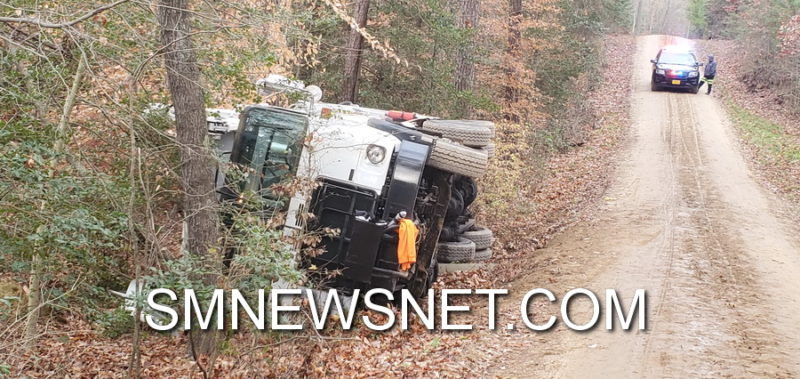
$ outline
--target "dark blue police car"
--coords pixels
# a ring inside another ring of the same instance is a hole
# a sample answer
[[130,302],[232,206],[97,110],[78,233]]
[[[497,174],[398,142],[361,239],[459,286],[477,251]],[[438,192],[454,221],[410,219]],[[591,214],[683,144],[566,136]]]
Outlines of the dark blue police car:
[[653,68],[651,84],[651,90],[656,91],[667,88],[680,89],[687,89],[694,93],[698,93],[700,82],[700,74],[699,69],[703,64],[698,62],[694,52],[686,48],[680,47],[664,47],[659,52],[655,59],[651,60],[653,64]]

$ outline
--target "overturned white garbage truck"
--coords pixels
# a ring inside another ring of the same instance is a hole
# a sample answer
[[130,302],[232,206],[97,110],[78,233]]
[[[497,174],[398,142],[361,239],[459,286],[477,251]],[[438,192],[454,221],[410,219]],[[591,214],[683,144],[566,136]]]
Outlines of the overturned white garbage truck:
[[[491,231],[476,226],[467,208],[477,194],[474,179],[484,174],[493,147],[494,125],[487,121],[443,120],[407,112],[384,111],[351,104],[329,104],[320,102],[321,90],[271,75],[257,84],[262,92],[291,92],[303,94],[304,99],[287,108],[263,104],[246,107],[238,116],[238,126],[224,127],[235,117],[233,113],[217,110],[209,119],[209,130],[220,134],[221,150],[230,149],[230,162],[241,167],[249,175],[241,182],[221,181],[219,191],[223,200],[234,200],[245,189],[256,191],[269,200],[274,200],[270,187],[294,175],[316,180],[318,185],[311,194],[298,194],[289,200],[275,203],[287,212],[285,227],[289,230],[332,228],[340,232],[322,239],[322,254],[298,258],[300,264],[317,272],[336,272],[340,274],[327,279],[326,286],[347,292],[357,289],[383,288],[393,292],[406,288],[419,298],[431,286],[438,273],[438,262],[485,260],[491,256]],[[401,265],[398,246],[401,235],[397,232],[404,220],[411,220],[418,233],[413,241],[412,264]],[[313,213],[307,226],[300,215],[306,212]]]

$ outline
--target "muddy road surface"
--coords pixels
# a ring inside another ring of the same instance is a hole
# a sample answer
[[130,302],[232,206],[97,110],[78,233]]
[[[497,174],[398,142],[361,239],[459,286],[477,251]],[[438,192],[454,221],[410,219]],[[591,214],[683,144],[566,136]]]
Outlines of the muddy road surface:
[[[530,274],[513,283],[511,297],[505,301],[505,313],[512,314],[516,299],[529,289],[545,287],[562,296],[569,289],[583,287],[596,292],[602,303],[605,289],[617,289],[627,307],[636,288],[647,290],[647,328],[643,331],[605,331],[605,315],[589,333],[567,330],[563,322],[547,333],[517,332],[517,337],[524,341],[489,371],[493,377],[800,377],[800,232],[784,215],[789,206],[759,185],[740,152],[735,134],[719,100],[704,93],[650,92],[650,62],[660,47],[675,40],[662,36],[642,36],[637,40],[637,52],[632,61],[633,93],[619,95],[631,100],[632,129],[629,146],[623,154],[613,184],[591,220],[574,226],[539,252]],[[575,301],[571,311],[576,324],[590,319],[590,302]],[[546,304],[533,313],[558,315],[558,305]]]

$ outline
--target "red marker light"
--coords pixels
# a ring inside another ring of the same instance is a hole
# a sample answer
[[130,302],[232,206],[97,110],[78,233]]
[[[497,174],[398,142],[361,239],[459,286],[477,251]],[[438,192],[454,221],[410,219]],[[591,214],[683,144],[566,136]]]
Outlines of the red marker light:
[[417,118],[416,114],[412,112],[394,111],[388,111],[385,115],[394,121],[409,121]]
[[329,108],[322,108],[320,112],[320,117],[324,119],[328,119],[332,117],[332,110]]

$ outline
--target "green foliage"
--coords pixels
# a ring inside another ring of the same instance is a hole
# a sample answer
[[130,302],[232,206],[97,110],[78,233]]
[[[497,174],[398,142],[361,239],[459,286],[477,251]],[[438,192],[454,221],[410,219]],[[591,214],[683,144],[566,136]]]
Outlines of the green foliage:
[[695,34],[699,36],[704,36],[708,27],[708,0],[690,0],[688,6],[688,17]]
[[[470,93],[458,93],[453,86],[455,53],[462,44],[470,43],[470,33],[458,28],[452,5],[442,0],[420,0],[407,2],[381,1],[371,3],[370,20],[381,19],[380,26],[368,29],[378,40],[386,40],[409,63],[408,67],[383,58],[380,54],[367,49],[363,57],[358,102],[369,107],[409,110],[446,117],[459,117],[458,104],[465,100],[478,110],[490,114],[498,110],[498,94],[490,92],[487,88],[478,87]],[[526,58],[530,67],[540,75],[536,85],[556,103],[568,95],[567,80],[596,65],[596,37],[607,32],[624,32],[629,28],[631,15],[630,0],[575,1],[558,1],[558,24],[563,25],[566,30],[548,25],[534,26],[525,31],[526,35],[546,41],[541,51]],[[311,32],[320,36],[327,46],[320,51],[320,65],[315,70],[302,73],[299,78],[322,86],[327,91],[326,100],[331,101],[337,96],[340,87],[344,54],[341,50],[347,36],[345,24],[328,16],[322,9],[318,17],[311,20]],[[504,46],[487,46],[477,42],[477,65],[497,65],[491,54]],[[534,18],[549,18],[549,15],[530,15]]]
[[[705,14],[705,23],[704,36],[715,38],[728,38],[732,37],[736,34],[740,24],[739,20],[741,9],[748,1],[736,0],[705,0],[706,7]],[[697,14],[703,13],[701,9],[696,9]]]
[[[293,281],[300,275],[290,266],[292,255],[273,224],[241,225],[243,231],[227,239],[244,252],[233,259],[230,269],[223,267],[221,254],[212,254],[202,265],[187,256],[162,263],[161,259],[172,258],[176,224],[180,225],[180,163],[173,122],[164,110],[152,111],[151,103],[170,103],[163,76],[159,27],[153,9],[128,3],[99,14],[68,29],[31,29],[24,45],[4,44],[0,49],[0,153],[0,271],[22,280],[30,275],[32,257],[40,257],[44,293],[49,305],[85,314],[110,336],[125,332],[122,314],[115,310],[95,319],[91,315],[114,304],[106,290],[123,288],[131,276],[133,245],[157,269],[151,277],[163,284],[199,286],[206,274],[225,279],[231,271],[241,272],[234,283],[251,289],[263,284],[266,288],[279,276]],[[301,3],[267,9],[260,3],[237,4],[195,3],[194,39],[208,104],[214,105],[261,102],[251,83],[277,68],[300,67],[314,56],[314,49],[298,52],[318,42],[305,29],[304,23],[313,20],[323,25]],[[12,0],[1,15],[16,18],[15,8],[28,17],[56,22],[73,14],[83,14],[92,4],[70,0],[40,6],[24,0]],[[55,132],[81,50],[87,54],[88,69],[64,139]],[[129,131],[133,130],[142,161],[130,179]],[[136,241],[131,241],[127,222],[132,221]],[[29,32],[30,25],[20,24],[20,33]],[[63,150],[54,148],[61,142],[67,142]],[[132,195],[134,210],[127,209]],[[2,304],[11,300],[2,296]]]
[[100,327],[103,336],[110,338],[115,338],[132,332],[134,328],[134,319],[128,311],[122,308],[114,308],[113,310],[102,312],[94,321],[96,325]]
[[259,289],[268,289],[272,287],[272,283],[281,280],[291,283],[297,283],[301,277],[300,272],[294,268],[294,246],[283,239],[283,230],[267,227],[267,221],[253,214],[242,214],[233,216],[233,224],[230,237],[232,243],[230,247],[236,251],[230,264],[229,279],[233,281],[233,285],[243,291],[253,291]]
[[601,2],[603,6],[601,12],[601,20],[606,26],[607,30],[613,33],[627,33],[631,28],[633,9],[631,0],[606,0]]
[[796,162],[800,161],[800,146],[792,142],[794,138],[784,130],[780,125],[770,121],[732,103],[728,103],[729,107],[732,111],[732,118],[735,124],[754,145],[766,152],[771,156],[779,157],[779,159],[791,162]]
[[800,14],[800,0],[777,0],[773,1],[755,0],[746,1],[740,0],[708,0],[708,34],[713,37],[734,37],[740,46],[742,75],[738,79],[744,81],[752,89],[770,88],[777,94],[791,112],[800,113],[800,78],[797,74],[800,63],[800,55],[785,49],[783,42],[796,40],[797,36],[789,32],[789,36],[781,33],[782,27],[789,24],[793,17]]
[[587,125],[573,125],[573,122],[589,116],[577,113],[586,111],[579,105],[584,103],[583,95],[599,83],[586,79],[599,75],[602,59],[600,37],[614,28],[627,27],[623,17],[629,9],[629,3],[615,1],[585,2],[559,1],[556,22],[564,28],[534,28],[527,31],[536,38],[550,42],[535,55],[529,57],[529,64],[537,74],[536,86],[545,97],[544,109],[549,116],[547,125],[531,135],[532,145],[542,147],[542,153],[561,151],[569,145],[572,135],[570,129],[577,127],[583,128]]
[[[381,19],[381,26],[368,29],[379,41],[387,40],[400,56],[408,61],[408,66],[383,58],[381,54],[367,49],[363,57],[357,102],[363,105],[386,109],[399,109],[439,115],[447,115],[454,111],[454,106],[459,95],[453,87],[453,68],[454,54],[460,44],[465,42],[468,36],[456,29],[454,13],[443,0],[423,0],[406,2],[386,1],[371,1],[370,8],[370,20]],[[319,16],[311,21],[310,30],[325,42],[319,54],[320,63],[314,70],[302,74],[299,78],[324,87],[327,101],[335,101],[341,85],[344,53],[341,49],[348,35],[346,27],[342,21],[331,17],[327,9],[319,9]],[[480,94],[461,94],[464,98],[473,99],[480,108],[485,105]]]
[[149,288],[168,288],[180,293],[184,288],[193,289],[200,295],[207,299],[216,286],[213,281],[208,280],[209,277],[215,277],[222,273],[221,260],[216,261],[202,256],[187,254],[175,259],[166,261],[163,268],[157,267],[151,268],[152,274],[144,278],[144,281]]
[[59,141],[52,118],[46,116],[53,109],[59,109],[66,88],[57,84],[73,74],[75,68],[71,57],[51,58],[46,60],[23,49],[15,50],[0,50],[0,82],[5,90],[0,92],[0,108],[6,110],[0,120],[0,266],[22,275],[29,273],[31,259],[35,254],[41,258],[42,280],[48,284],[45,293],[47,301],[58,297],[58,305],[63,305],[85,294],[101,282],[112,272],[118,273],[124,256],[118,253],[126,246],[122,236],[128,218],[116,204],[116,199],[124,198],[125,187],[112,174],[89,170],[83,166],[75,163],[73,154],[53,148]]
[[100,282],[108,272],[118,272],[121,256],[109,253],[125,247],[121,239],[128,218],[109,200],[124,196],[119,192],[125,189],[111,177],[97,173],[80,173],[68,163],[68,156],[52,150],[53,139],[41,134],[35,134],[22,122],[0,123],[0,180],[3,184],[0,191],[4,194],[0,202],[0,261],[6,267],[25,271],[29,270],[28,262],[35,253],[42,259],[45,274],[43,278],[56,284],[50,291],[56,291],[60,287],[65,290],[80,282],[79,292],[75,296]]
[[[0,320],[4,321],[9,320],[14,311],[15,308],[20,301],[20,297],[15,295],[6,295],[0,291]],[[0,290],[4,290],[1,286]]]
[[8,365],[0,363],[0,378],[3,378],[11,374],[11,367]]
[[[200,303],[205,304],[210,300],[214,290],[218,288],[236,288],[246,297],[254,297],[258,290],[269,291],[275,282],[298,283],[302,277],[301,273],[294,265],[294,245],[283,236],[283,231],[270,225],[277,225],[274,219],[260,217],[258,210],[268,209],[266,200],[252,193],[246,193],[241,197],[246,201],[231,206],[225,211],[230,221],[229,233],[225,237],[227,241],[222,250],[206,256],[184,255],[177,259],[166,261],[163,268],[152,268],[152,273],[143,280],[148,288],[169,288],[180,294],[185,289],[193,289]],[[223,253],[230,254],[223,258]]]

